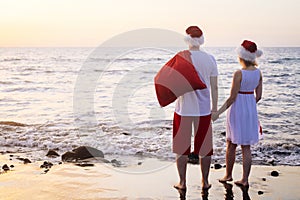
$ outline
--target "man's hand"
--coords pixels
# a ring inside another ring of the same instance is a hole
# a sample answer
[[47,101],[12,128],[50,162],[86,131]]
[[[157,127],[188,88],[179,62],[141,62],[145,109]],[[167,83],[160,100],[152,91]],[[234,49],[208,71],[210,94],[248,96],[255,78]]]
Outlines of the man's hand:
[[211,118],[213,122],[217,120],[219,117],[219,116],[218,112],[212,112],[212,114]]

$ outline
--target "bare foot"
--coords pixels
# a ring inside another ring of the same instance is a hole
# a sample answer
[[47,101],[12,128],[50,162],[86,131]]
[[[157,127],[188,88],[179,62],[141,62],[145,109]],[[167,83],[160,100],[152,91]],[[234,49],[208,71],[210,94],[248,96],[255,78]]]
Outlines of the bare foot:
[[178,185],[174,185],[173,187],[178,190],[186,190],[186,186],[184,184],[184,186],[179,184]]
[[232,181],[233,180],[232,177],[229,177],[225,176],[224,178],[218,180],[220,181],[218,182],[225,183],[228,181]]
[[248,181],[245,181],[241,180],[239,181],[235,181],[234,183],[239,186],[245,187],[249,187],[249,185]]

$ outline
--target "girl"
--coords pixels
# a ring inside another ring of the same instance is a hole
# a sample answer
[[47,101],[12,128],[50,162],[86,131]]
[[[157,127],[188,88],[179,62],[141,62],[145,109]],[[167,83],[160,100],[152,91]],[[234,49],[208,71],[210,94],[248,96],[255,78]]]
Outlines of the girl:
[[261,99],[262,93],[262,75],[259,69],[257,67],[256,58],[262,56],[262,51],[257,49],[256,43],[246,40],[244,40],[240,47],[237,48],[237,52],[242,69],[235,72],[234,74],[230,96],[219,110],[212,115],[213,122],[228,108],[226,123],[226,137],[227,141],[226,158],[226,172],[225,177],[219,180],[221,182],[232,181],[232,172],[235,159],[235,153],[237,145],[241,145],[242,149],[243,163],[243,176],[241,180],[234,183],[240,186],[249,186],[248,178],[250,173],[252,159],[250,146],[258,142],[259,140],[259,130],[257,111],[256,103]]

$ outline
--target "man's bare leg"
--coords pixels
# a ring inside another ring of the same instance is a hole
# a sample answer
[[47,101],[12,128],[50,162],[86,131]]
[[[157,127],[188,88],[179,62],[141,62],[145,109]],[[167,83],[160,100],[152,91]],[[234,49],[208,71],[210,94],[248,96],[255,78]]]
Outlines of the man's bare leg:
[[211,183],[210,185],[208,179],[209,175],[211,160],[211,156],[207,156],[205,157],[201,157],[200,162],[201,166],[202,180],[202,189],[208,189],[211,187]]
[[178,155],[177,153],[176,159],[176,163],[179,176],[180,179],[179,184],[173,186],[177,189],[181,189],[185,190],[186,188],[186,172],[187,168],[188,156],[186,155]]

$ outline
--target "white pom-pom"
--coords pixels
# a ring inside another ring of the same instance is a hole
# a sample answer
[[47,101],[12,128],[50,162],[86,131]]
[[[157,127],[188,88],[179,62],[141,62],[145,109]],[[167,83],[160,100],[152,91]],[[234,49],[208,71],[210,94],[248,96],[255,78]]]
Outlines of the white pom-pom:
[[258,50],[255,52],[256,56],[257,57],[261,57],[263,54],[264,53],[260,50]]
[[252,53],[244,48],[245,47],[241,46],[237,48],[236,51],[239,57],[245,60],[249,61],[254,62],[256,58],[256,54],[254,53]]
[[199,46],[203,44],[204,44],[204,38],[203,34],[201,37],[191,37],[190,35],[186,35],[184,39],[184,40],[188,45],[193,46]]

